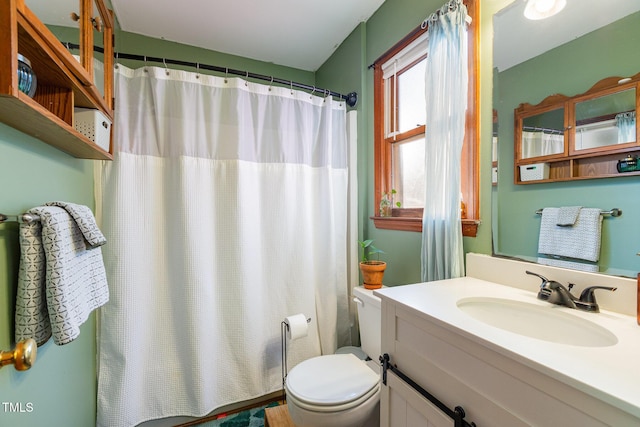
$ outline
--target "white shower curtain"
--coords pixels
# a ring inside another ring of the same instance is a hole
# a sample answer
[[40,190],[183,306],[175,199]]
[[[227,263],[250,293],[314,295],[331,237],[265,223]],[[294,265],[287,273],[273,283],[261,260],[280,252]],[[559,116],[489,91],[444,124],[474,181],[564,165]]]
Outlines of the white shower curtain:
[[347,158],[345,104],[298,91],[180,71],[149,67],[133,70],[120,66],[116,74],[115,161],[103,163],[96,174],[98,214],[108,241],[104,252],[111,297],[99,316],[98,426],[132,426],[147,420],[180,415],[202,416],[223,405],[258,397],[281,388],[280,322],[288,315],[303,313],[312,319],[307,337],[288,343],[289,367],[307,358],[336,350],[337,345],[348,343],[350,333],[347,292]]
[[522,131],[522,158],[529,158],[556,154],[564,152],[564,134],[546,133],[542,131]]
[[466,7],[461,0],[450,0],[439,12],[428,19],[428,42],[425,89],[426,95],[425,167],[426,189],[423,223],[421,257],[422,281],[430,281],[464,276],[464,261],[460,205],[461,152],[464,140],[468,79],[467,59],[468,51],[466,21],[468,16]]

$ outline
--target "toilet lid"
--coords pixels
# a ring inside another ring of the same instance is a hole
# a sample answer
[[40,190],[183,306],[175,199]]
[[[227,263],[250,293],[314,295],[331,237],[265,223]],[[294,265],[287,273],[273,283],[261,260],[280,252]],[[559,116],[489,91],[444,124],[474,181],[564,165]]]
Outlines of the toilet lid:
[[298,400],[317,406],[332,406],[341,405],[359,399],[377,386],[380,380],[379,376],[361,360],[352,354],[336,354],[316,357],[302,362],[293,368],[286,378],[288,392]]

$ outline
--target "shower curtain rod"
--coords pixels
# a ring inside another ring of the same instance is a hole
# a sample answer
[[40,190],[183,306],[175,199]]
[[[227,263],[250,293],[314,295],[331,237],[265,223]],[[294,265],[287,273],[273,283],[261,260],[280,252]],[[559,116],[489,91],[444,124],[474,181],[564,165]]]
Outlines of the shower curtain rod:
[[[347,94],[343,94],[321,88],[315,86],[283,79],[240,70],[194,62],[147,56],[117,52],[114,52],[114,59],[124,59],[160,63],[166,65],[171,64],[185,66],[239,76],[285,85],[294,88],[312,91],[311,94],[316,93],[319,95],[331,95],[344,100],[349,107],[356,107],[358,96],[356,92],[351,92]],[[79,49],[80,45],[63,41],[63,45],[68,49]],[[104,54],[104,49],[98,46],[94,46],[94,51]]]

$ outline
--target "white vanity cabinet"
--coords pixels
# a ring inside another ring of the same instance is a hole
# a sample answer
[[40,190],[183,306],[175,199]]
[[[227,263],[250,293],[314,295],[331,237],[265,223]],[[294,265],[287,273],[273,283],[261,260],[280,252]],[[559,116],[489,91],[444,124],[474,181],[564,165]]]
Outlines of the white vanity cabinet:
[[[446,280],[438,284],[423,284],[395,287],[375,292],[382,298],[382,354],[388,354],[392,365],[449,408],[462,407],[465,412],[465,421],[481,427],[556,426],[639,426],[640,420],[637,415],[638,408],[621,409],[625,404],[614,399],[609,401],[580,383],[580,379],[564,375],[562,371],[563,362],[558,364],[558,370],[549,363],[553,358],[540,362],[524,356],[529,352],[536,355],[540,350],[540,341],[529,339],[515,340],[515,347],[506,348],[476,333],[482,328],[470,331],[454,321],[450,324],[442,313],[458,309],[438,300],[448,292]],[[381,427],[455,426],[454,421],[392,372],[387,370],[387,383],[381,390]],[[606,350],[584,347],[573,353],[556,355],[558,359],[574,357],[578,354],[603,351],[602,365],[617,362],[606,359]],[[454,279],[450,298],[455,301],[464,292],[459,289],[475,288],[461,279]],[[585,375],[606,375],[606,370],[602,372],[585,372]],[[454,318],[468,320],[454,312]]]

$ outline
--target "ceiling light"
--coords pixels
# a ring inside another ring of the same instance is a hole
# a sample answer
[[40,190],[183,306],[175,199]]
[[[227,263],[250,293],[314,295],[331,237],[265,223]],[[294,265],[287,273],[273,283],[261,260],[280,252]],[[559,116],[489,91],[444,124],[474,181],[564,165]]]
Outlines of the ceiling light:
[[547,18],[556,14],[562,10],[566,5],[566,0],[528,0],[524,13],[525,17],[532,20],[538,20]]

